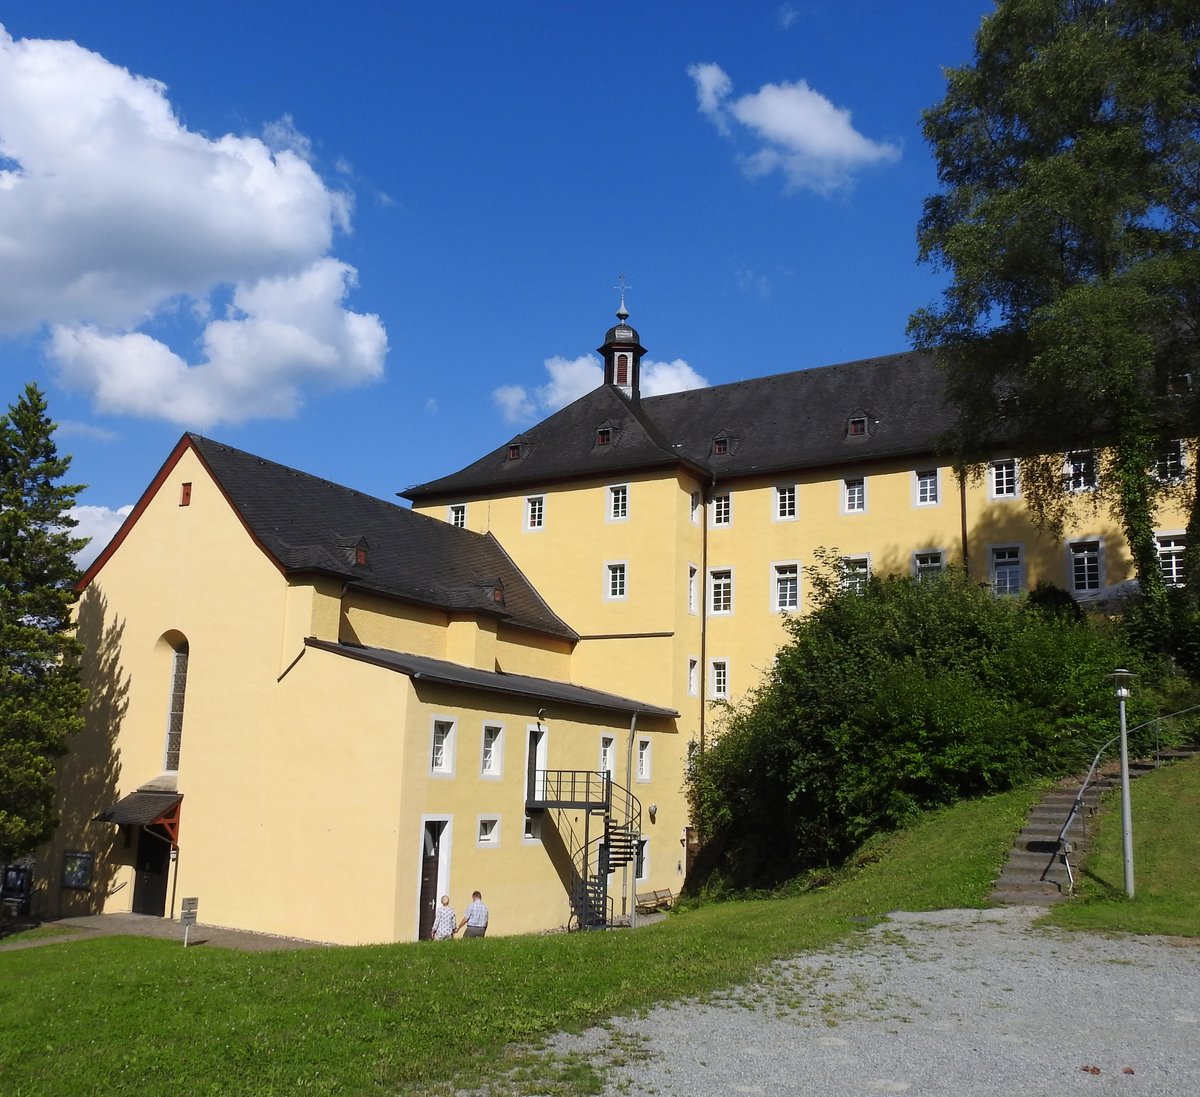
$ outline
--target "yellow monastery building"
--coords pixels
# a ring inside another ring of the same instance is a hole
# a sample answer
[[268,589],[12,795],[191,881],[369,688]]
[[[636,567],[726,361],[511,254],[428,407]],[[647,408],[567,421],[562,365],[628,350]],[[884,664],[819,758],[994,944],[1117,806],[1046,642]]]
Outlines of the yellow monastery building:
[[[1035,532],[1022,505],[1020,455],[997,454],[982,482],[960,481],[936,446],[952,420],[932,356],[909,353],[656,397],[639,396],[642,344],[623,307],[603,343],[604,384],[459,472],[404,491],[410,510],[190,434],[183,437],[112,542],[82,577],[78,618],[90,694],[86,727],[60,769],[60,832],[39,860],[37,902],[44,916],[99,910],[177,917],[184,897],[198,898],[200,922],[345,944],[427,938],[437,897],[448,892],[460,913],[477,888],[490,908],[492,935],[605,925],[633,913],[641,896],[679,892],[687,865],[686,758],[712,734],[720,706],[753,688],[784,638],[783,616],[806,610],[806,572],[822,549],[837,552],[855,577],[883,571],[928,575],[956,562],[1006,596],[1044,579],[1093,600],[1127,582],[1132,568],[1120,530],[1100,511],[1055,543]],[[1159,539],[1164,572],[1177,579],[1184,518],[1165,513]],[[1067,455],[1070,483],[1085,493],[1095,471],[1091,453]],[[1177,443],[1164,454],[1161,475],[1178,475],[1193,454]]]

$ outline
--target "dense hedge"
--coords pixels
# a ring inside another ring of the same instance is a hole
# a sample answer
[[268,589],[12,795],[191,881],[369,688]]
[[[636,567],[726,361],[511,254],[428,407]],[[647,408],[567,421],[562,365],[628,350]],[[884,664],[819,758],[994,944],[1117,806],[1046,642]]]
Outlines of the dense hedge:
[[1001,599],[953,570],[932,583],[897,577],[873,578],[862,592],[843,591],[832,564],[811,580],[819,608],[786,622],[791,636],[759,690],[740,706],[728,708],[709,749],[692,759],[688,794],[705,846],[689,882],[689,891],[772,886],[807,869],[838,863],[870,835],[897,827],[923,809],[1014,786],[1037,775],[1058,774],[1087,766],[1099,746],[1116,732],[1116,707],[1110,674],[1118,665],[1141,671],[1129,714],[1131,727],[1157,710],[1156,675],[1125,647],[1115,629],[1063,613],[1053,598]]

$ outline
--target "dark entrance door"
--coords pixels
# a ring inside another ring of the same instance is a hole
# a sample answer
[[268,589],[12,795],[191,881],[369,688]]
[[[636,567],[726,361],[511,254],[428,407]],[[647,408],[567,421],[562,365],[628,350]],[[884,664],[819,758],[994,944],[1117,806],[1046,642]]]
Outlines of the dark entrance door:
[[421,884],[419,902],[419,939],[428,940],[431,934],[434,916],[438,900],[438,890],[440,847],[442,834],[446,824],[442,822],[425,822],[424,828]]
[[161,917],[165,915],[167,882],[171,844],[161,826],[143,827],[139,832],[136,857],[133,902],[133,912]]

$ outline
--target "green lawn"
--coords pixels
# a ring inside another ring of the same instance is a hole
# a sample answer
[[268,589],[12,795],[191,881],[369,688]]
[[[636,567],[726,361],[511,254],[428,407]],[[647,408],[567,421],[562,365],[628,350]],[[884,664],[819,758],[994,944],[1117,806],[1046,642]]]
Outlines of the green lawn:
[[1077,929],[1200,937],[1200,758],[1172,765],[1130,783],[1135,894],[1132,901],[1125,895],[1123,842],[1119,790],[1109,794],[1098,817],[1096,837],[1078,886],[1079,901],[1057,906],[1047,919],[1055,925]]
[[[957,805],[864,850],[858,870],[834,885],[799,897],[723,903],[676,913],[660,924],[633,931],[251,954],[126,936],[66,942],[0,954],[0,1077],[5,1095],[168,1094],[445,1093],[453,1080],[468,1086],[535,1062],[525,1049],[558,1030],[576,1030],[611,1015],[730,986],[776,958],[834,942],[890,910],[979,906],[1037,790],[1028,790]],[[540,1093],[592,1093],[599,1079],[588,1063],[566,1063],[557,1079],[529,1084]]]

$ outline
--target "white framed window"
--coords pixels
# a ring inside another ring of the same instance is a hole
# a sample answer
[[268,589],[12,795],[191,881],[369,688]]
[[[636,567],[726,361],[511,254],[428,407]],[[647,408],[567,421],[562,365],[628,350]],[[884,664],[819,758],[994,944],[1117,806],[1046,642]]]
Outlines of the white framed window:
[[732,524],[732,511],[731,496],[728,492],[713,496],[712,505],[712,526],[717,527],[726,527]]
[[688,605],[688,609],[690,613],[694,614],[698,613],[698,570],[696,566],[688,564],[688,586],[687,591]]
[[1159,535],[1156,539],[1160,564],[1165,582],[1168,586],[1177,587],[1185,585],[1184,552],[1186,545],[1186,536],[1181,533]]
[[526,497],[526,530],[539,530],[544,528],[545,516],[545,501],[544,496],[539,495]]
[[871,573],[869,555],[859,555],[842,557],[843,572],[841,581],[843,589],[859,592],[865,590]]
[[772,609],[776,611],[785,611],[799,609],[799,564],[792,562],[772,564]]
[[843,480],[843,514],[863,513],[866,511],[866,487],[864,478],[848,478]]
[[1156,456],[1154,471],[1155,478],[1164,483],[1171,483],[1179,481],[1183,477],[1186,467],[1186,459],[1183,441],[1179,438],[1167,442],[1160,448]]
[[609,521],[625,521],[629,515],[629,486],[624,484],[610,486],[608,490],[608,507],[607,516]]
[[164,749],[164,772],[177,772],[179,768],[189,659],[189,644],[184,641],[172,652],[171,677],[166,738]]
[[438,775],[452,775],[454,771],[454,750],[456,722],[449,718],[434,718],[432,732],[431,761],[431,773]]
[[495,847],[499,845],[500,839],[500,819],[496,816],[488,816],[480,815],[477,820],[477,847]]
[[1073,541],[1068,545],[1069,567],[1069,579],[1072,591],[1077,592],[1097,591],[1101,588],[1102,570],[1101,545],[1098,540]]
[[941,574],[945,569],[945,554],[939,550],[929,550],[913,554],[913,566],[914,574],[918,582],[924,582]]
[[500,777],[502,773],[502,759],[503,729],[502,725],[484,724],[482,732],[481,765],[481,775],[488,777]]
[[1096,457],[1093,450],[1077,450],[1067,454],[1064,463],[1064,487],[1071,492],[1083,492],[1093,490],[1096,486]]
[[917,470],[914,474],[914,501],[916,506],[934,506],[940,502],[939,470],[935,469]]
[[991,579],[994,593],[998,596],[1015,596],[1021,593],[1023,586],[1022,562],[1020,546],[1008,545],[1004,546],[993,546],[990,551],[990,561]]
[[1010,458],[990,462],[988,470],[989,499],[1009,499],[1017,497],[1019,490],[1018,467],[1016,459]]
[[698,695],[699,689],[699,660],[690,656],[688,660],[687,677],[688,694],[694,696]]
[[701,509],[701,493],[697,489],[690,492],[690,518],[693,524],[699,525]]
[[451,504],[448,508],[448,520],[451,525],[457,528],[464,528],[466,525],[466,504]]
[[794,484],[776,486],[774,496],[774,518],[778,521],[786,521],[795,520],[797,516],[797,490]]
[[636,773],[636,780],[644,782],[649,781],[651,777],[651,741],[647,738],[640,738],[637,743]]
[[727,659],[715,659],[710,662],[710,681],[711,695],[713,699],[729,699],[729,671]]
[[710,570],[709,575],[710,596],[709,605],[709,615],[729,614],[733,613],[733,578],[732,569],[726,568]]
[[600,741],[599,768],[600,772],[612,775],[615,771],[616,760],[615,753],[615,737],[608,735],[602,735]]
[[648,851],[649,839],[643,837],[638,839],[635,854],[635,881],[640,883],[646,881],[649,877],[649,862]]
[[627,592],[627,564],[623,562],[610,562],[605,565],[605,600],[625,600]]

